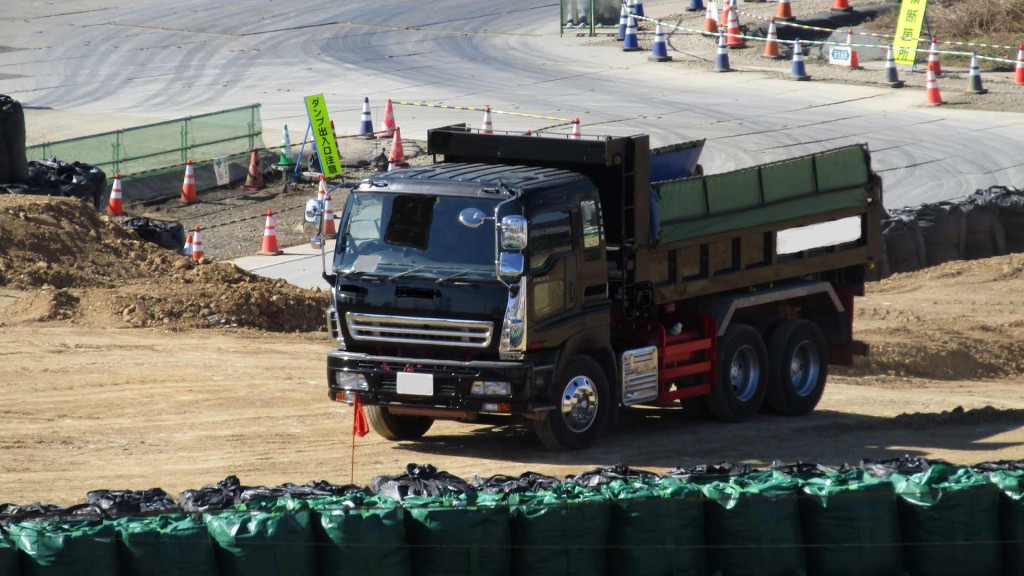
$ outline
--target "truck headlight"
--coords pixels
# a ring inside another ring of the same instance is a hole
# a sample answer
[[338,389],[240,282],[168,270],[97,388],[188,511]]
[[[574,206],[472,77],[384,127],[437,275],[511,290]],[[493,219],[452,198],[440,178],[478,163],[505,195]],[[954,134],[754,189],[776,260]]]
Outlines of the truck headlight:
[[339,316],[335,307],[332,306],[328,308],[326,312],[328,328],[332,338],[336,340],[338,349],[342,350],[346,350],[346,344],[341,331],[340,320]]
[[369,390],[368,382],[364,374],[358,373],[338,371],[339,372],[335,372],[335,381],[338,387],[345,389],[350,389],[364,391]]
[[471,394],[477,396],[511,396],[511,383],[500,381],[474,381],[471,387]]
[[526,336],[527,286],[528,278],[524,276],[519,278],[517,289],[511,290],[509,295],[499,343],[499,358],[507,360],[522,360],[526,347]]

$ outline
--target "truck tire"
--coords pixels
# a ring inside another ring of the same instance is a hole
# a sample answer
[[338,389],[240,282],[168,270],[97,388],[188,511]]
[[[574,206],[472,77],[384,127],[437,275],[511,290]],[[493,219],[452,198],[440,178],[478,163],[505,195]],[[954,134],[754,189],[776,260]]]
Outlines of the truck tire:
[[409,440],[415,440],[421,438],[432,426],[434,419],[426,416],[405,416],[392,414],[386,407],[378,406],[364,406],[367,419],[372,429],[380,436],[390,441]]
[[556,409],[549,412],[546,418],[534,421],[535,433],[545,447],[552,450],[562,451],[583,449],[593,444],[606,427],[613,402],[606,376],[598,363],[588,356],[575,356],[567,365],[559,377],[553,384],[551,399]]
[[719,341],[718,352],[718,377],[706,402],[708,408],[714,417],[722,421],[737,422],[749,420],[757,414],[765,399],[767,388],[768,357],[765,345],[759,333],[749,325],[741,324],[732,324]]
[[817,325],[807,320],[786,320],[773,331],[768,343],[768,350],[771,368],[768,388],[767,401],[772,411],[785,416],[798,416],[807,414],[814,410],[821,398],[825,387],[828,371],[828,354],[825,339]]

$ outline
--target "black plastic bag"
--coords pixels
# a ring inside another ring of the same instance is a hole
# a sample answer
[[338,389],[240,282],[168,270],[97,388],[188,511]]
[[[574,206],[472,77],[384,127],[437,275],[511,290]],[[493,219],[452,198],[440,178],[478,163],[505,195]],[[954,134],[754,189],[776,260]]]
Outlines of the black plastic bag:
[[584,487],[598,487],[616,480],[653,480],[658,478],[657,474],[648,471],[632,469],[629,466],[621,465],[600,467],[596,469],[576,475],[567,477],[565,482],[575,484]]
[[475,475],[471,482],[472,487],[481,492],[493,494],[519,494],[550,490],[561,481],[556,478],[532,472],[526,472],[517,477],[502,475],[495,475],[485,479]]
[[438,470],[430,464],[422,465],[411,463],[406,466],[406,473],[393,476],[379,476],[372,478],[371,487],[374,493],[388,496],[397,500],[402,500],[408,496],[423,496],[438,497],[453,493],[461,493],[472,491],[472,487],[464,480],[446,472]]
[[108,516],[114,517],[152,512],[178,512],[179,509],[173,498],[160,488],[153,488],[145,491],[119,490],[95,490],[87,493],[87,503],[98,507]]
[[24,182],[28,176],[26,149],[26,131],[23,106],[19,102],[7,95],[0,95],[0,134],[4,152],[3,156],[0,160],[0,183],[9,183]]
[[134,231],[144,240],[165,248],[179,251],[183,249],[185,241],[185,233],[183,225],[179,222],[158,220],[142,217],[130,218],[122,225]]
[[669,471],[664,474],[665,477],[691,479],[695,481],[701,481],[719,479],[744,475],[753,472],[755,469],[745,464],[736,464],[729,462],[720,462],[712,465],[702,464],[687,468],[678,467]]
[[964,259],[966,236],[966,216],[963,207],[957,203],[947,202],[941,202],[932,204],[925,204],[916,209],[916,217],[925,245],[926,263],[930,266],[942,264],[946,262]]
[[902,457],[882,460],[866,459],[861,461],[860,467],[873,476],[879,478],[889,478],[893,473],[907,476],[924,472],[930,469],[933,464],[938,463],[945,463],[941,460],[931,460],[918,457],[904,456]]

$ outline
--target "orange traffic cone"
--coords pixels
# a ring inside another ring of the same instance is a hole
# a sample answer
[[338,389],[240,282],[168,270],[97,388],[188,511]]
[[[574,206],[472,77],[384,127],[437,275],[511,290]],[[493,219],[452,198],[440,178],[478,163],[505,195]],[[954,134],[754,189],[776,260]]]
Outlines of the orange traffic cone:
[[107,214],[113,216],[119,216],[123,215],[123,203],[121,183],[121,178],[119,173],[115,173],[114,179],[106,211]]
[[934,72],[936,79],[942,75],[941,66],[937,49],[937,38],[932,37],[927,63],[927,70]]
[[261,251],[260,254],[265,255],[278,255],[282,253],[278,246],[276,234],[276,227],[272,210],[268,210],[267,215]]
[[1015,73],[1015,84],[1020,85],[1024,84],[1024,44],[1019,44]]
[[335,220],[331,200],[331,196],[329,193],[325,198],[323,212],[323,227],[322,234],[324,238],[333,238],[337,236],[337,231],[335,225]]
[[932,106],[945,104],[941,97],[934,72],[928,69],[927,74],[926,91],[927,103]]
[[399,127],[395,127],[393,140],[389,155],[389,171],[401,166],[405,164],[404,148],[402,142],[401,135]]
[[847,0],[834,0],[833,6],[830,9],[834,12],[848,12],[852,10],[852,9]]
[[575,117],[572,123],[572,128],[571,137],[574,139],[582,139],[580,128],[580,121],[578,117]]
[[191,159],[188,159],[187,162],[180,201],[184,203],[193,203],[197,201],[195,176],[194,177],[193,163]]
[[736,6],[730,6],[728,11],[727,26],[727,47],[731,49],[738,48],[746,48],[745,40],[742,37],[742,33],[739,26],[737,11]]
[[266,188],[260,168],[260,164],[258,150],[254,148],[251,154],[251,158],[245,183],[243,187],[244,189],[253,190],[260,190]]
[[192,237],[192,259],[196,261],[202,260],[204,256],[204,248],[200,230],[200,226],[196,225]]
[[710,0],[707,4],[704,24],[703,29],[704,32],[713,34],[717,33],[719,26],[719,17],[717,4],[714,0]]
[[317,201],[322,203],[327,193],[325,178],[322,174],[319,177],[319,185],[317,197]]
[[182,252],[183,255],[191,257],[193,250],[193,232],[189,231],[186,236],[186,237]]
[[481,134],[493,134],[493,127],[491,115],[491,111],[490,106],[487,106],[485,110],[482,125],[480,131]]
[[777,9],[776,18],[782,20],[794,20],[792,13],[790,0],[779,0]]
[[396,125],[394,116],[393,107],[391,99],[387,99],[385,109],[380,128],[379,138],[389,138],[393,136]]
[[852,45],[852,37],[853,31],[852,29],[848,29],[847,45],[850,46],[850,57],[849,68],[854,69],[859,69],[863,68],[859,65],[859,61],[857,51]]
[[781,57],[778,46],[777,31],[774,17],[770,21],[766,42],[762,57],[776,59],[782,58]]

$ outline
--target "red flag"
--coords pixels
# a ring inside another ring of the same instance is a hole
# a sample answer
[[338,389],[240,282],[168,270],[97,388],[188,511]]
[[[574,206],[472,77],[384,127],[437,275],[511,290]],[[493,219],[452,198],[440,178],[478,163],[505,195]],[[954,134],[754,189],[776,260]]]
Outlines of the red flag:
[[357,436],[362,437],[368,434],[370,430],[363,408],[358,396],[356,396],[354,403],[353,436]]

